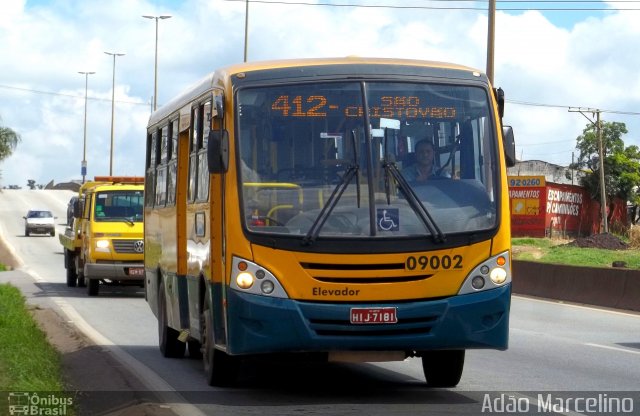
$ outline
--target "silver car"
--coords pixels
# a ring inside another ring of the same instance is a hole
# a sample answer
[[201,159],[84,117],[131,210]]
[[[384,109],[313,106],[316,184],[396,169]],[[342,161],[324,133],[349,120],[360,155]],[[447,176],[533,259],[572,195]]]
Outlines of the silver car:
[[51,236],[55,236],[55,219],[58,219],[48,210],[29,210],[26,216],[22,217],[25,219],[25,236],[30,236],[31,233],[49,234]]

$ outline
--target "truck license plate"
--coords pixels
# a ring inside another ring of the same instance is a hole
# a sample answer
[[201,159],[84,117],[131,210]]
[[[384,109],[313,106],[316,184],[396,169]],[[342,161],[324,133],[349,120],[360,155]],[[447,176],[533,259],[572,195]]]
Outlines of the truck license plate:
[[396,307],[383,307],[381,308],[351,308],[350,313],[350,320],[351,324],[386,324],[397,323]]
[[129,275],[132,276],[143,276],[144,274],[144,268],[129,268]]

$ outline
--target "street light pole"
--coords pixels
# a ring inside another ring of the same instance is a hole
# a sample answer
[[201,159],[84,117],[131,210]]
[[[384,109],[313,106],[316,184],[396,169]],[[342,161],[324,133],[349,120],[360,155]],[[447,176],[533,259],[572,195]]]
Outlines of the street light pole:
[[113,67],[112,90],[112,102],[111,125],[111,136],[110,151],[110,155],[109,176],[113,176],[113,165],[114,131],[114,125],[115,103],[115,62],[117,56],[123,56],[126,54],[122,53],[108,52],[104,51],[105,54],[113,56]]
[[95,74],[95,72],[88,72],[78,71],[79,74],[85,75],[85,89],[84,112],[84,125],[83,148],[83,158],[81,164],[81,168],[82,182],[84,185],[87,171],[86,150],[87,128],[87,101],[88,79],[89,74]]
[[155,19],[155,52],[154,75],[154,83],[153,106],[153,111],[157,110],[157,82],[158,60],[158,19],[168,19],[172,17],[171,15],[159,15],[161,16],[142,15],[143,18],[151,19]]

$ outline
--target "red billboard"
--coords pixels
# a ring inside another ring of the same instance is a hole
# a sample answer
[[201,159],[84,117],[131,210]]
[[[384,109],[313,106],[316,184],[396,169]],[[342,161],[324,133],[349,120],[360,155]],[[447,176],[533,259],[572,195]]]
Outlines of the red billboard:
[[[508,176],[509,194],[511,205],[511,215],[512,233],[514,237],[586,236],[599,233],[601,220],[600,205],[597,201],[593,200],[585,189],[579,186],[558,184],[546,182],[544,176]],[[626,204],[621,200],[617,198],[607,206],[609,230],[613,227],[626,227]]]

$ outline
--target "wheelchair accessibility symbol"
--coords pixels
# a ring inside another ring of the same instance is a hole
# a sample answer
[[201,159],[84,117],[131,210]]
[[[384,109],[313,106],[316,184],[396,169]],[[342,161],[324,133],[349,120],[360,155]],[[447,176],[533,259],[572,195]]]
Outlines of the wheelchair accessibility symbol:
[[378,208],[376,213],[377,217],[377,225],[379,231],[399,231],[399,210],[396,208],[386,208],[384,209]]

